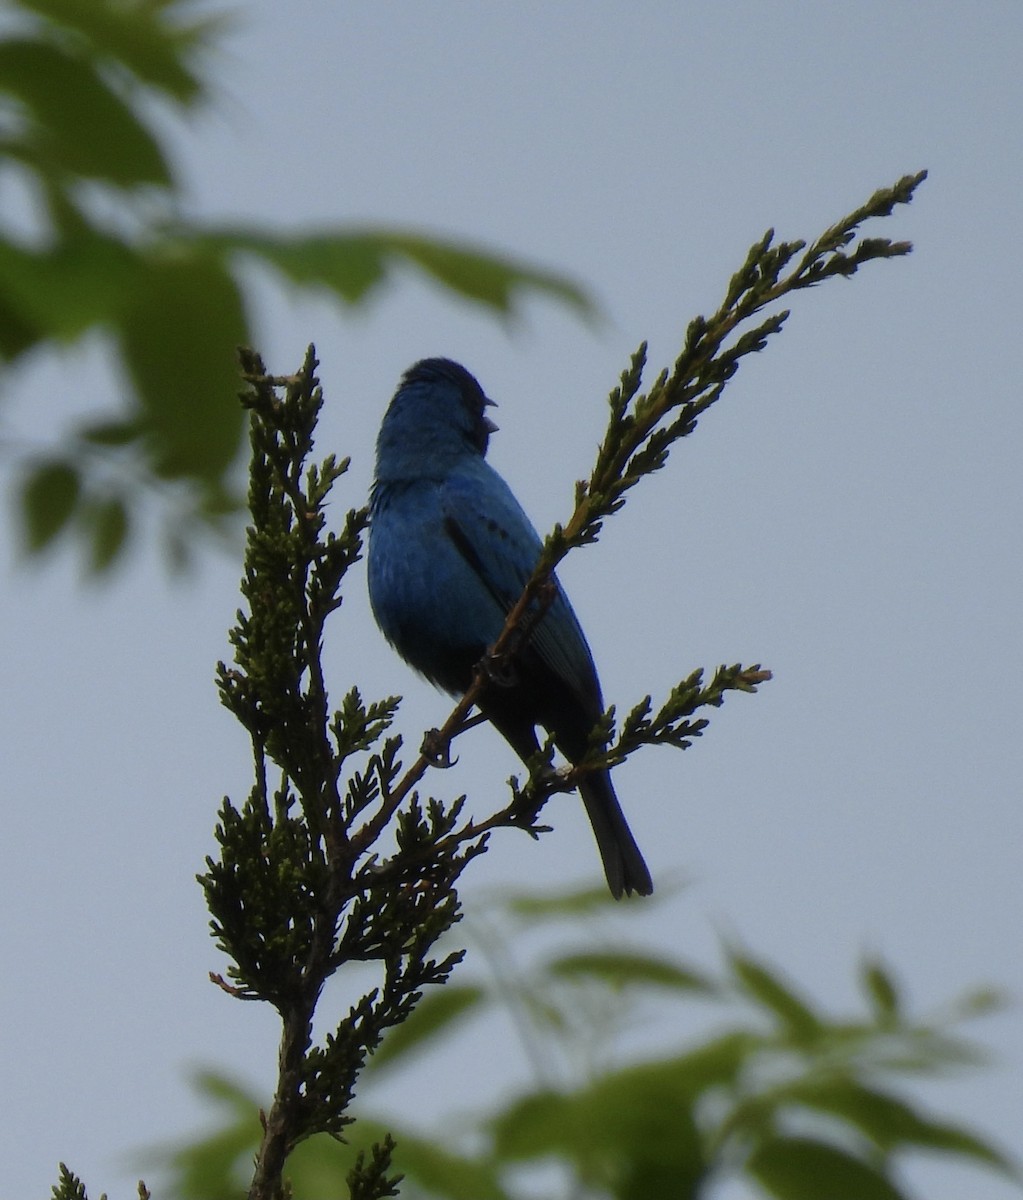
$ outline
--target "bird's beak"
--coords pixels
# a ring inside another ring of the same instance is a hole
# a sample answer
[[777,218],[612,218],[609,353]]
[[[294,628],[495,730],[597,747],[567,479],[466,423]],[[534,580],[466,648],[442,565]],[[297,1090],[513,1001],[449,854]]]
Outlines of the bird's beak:
[[[499,430],[499,426],[488,417],[483,415],[483,423],[488,433],[493,433]],[[484,407],[497,407],[496,402],[486,397],[484,397]]]

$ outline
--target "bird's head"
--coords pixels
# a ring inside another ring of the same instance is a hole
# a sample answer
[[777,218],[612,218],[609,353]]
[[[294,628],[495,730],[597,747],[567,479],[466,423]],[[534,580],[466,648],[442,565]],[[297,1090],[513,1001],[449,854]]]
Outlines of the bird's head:
[[466,455],[485,456],[490,434],[498,428],[486,415],[486,409],[495,403],[488,399],[474,376],[456,362],[443,358],[429,358],[417,362],[405,372],[383,420],[377,444],[377,480],[404,479],[443,474]]

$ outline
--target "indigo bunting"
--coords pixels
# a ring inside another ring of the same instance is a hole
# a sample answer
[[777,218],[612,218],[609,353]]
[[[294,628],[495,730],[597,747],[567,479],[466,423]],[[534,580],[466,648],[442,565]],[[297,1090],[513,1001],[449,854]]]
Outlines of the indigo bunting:
[[[474,669],[496,639],[532,573],[543,548],[540,538],[505,482],[484,459],[490,435],[497,427],[485,414],[490,402],[473,375],[449,359],[431,358],[416,363],[404,374],[384,417],[377,442],[376,471],[371,493],[368,563],[369,594],[374,617],[387,640],[411,666],[438,687],[454,695],[464,694],[472,680]],[[590,733],[604,711],[601,691],[589,647],[568,599],[555,579],[555,595],[523,646],[514,654],[508,679],[490,680],[480,697],[479,708],[525,762],[539,750],[535,726],[542,726],[572,764],[583,758]],[[607,770],[586,773],[579,786],[613,896],[652,893],[651,877],[622,812]]]

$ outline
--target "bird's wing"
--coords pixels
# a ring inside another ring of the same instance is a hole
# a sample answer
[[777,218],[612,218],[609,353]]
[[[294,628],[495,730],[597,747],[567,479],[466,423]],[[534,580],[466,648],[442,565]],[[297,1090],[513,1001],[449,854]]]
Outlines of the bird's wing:
[[[519,599],[543,549],[537,532],[503,480],[487,464],[480,462],[483,471],[476,470],[470,477],[454,474],[444,483],[442,501],[444,529],[456,549],[505,616]],[[600,706],[599,688],[590,652],[577,618],[559,584],[556,596],[530,637],[529,649],[590,705]]]

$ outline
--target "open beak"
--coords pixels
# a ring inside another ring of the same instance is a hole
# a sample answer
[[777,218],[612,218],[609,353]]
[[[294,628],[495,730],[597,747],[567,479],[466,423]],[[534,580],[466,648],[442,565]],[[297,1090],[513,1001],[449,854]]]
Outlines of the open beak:
[[[483,419],[484,426],[487,430],[489,434],[499,430],[499,426],[484,414]],[[497,407],[496,402],[486,397],[485,396],[484,401],[485,407]]]

